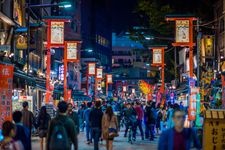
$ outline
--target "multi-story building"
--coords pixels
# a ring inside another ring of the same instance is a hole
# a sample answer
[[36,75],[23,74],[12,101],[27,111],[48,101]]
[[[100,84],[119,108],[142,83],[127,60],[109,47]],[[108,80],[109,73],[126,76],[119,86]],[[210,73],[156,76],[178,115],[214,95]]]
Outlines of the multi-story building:
[[82,45],[81,60],[84,65],[88,62],[97,62],[99,66],[104,66],[104,70],[106,71],[110,71],[111,65],[111,53],[112,49],[111,42],[111,1],[109,0],[82,0],[81,5],[81,27],[82,41]]
[[126,86],[128,91],[126,91],[131,93],[131,92],[133,88],[138,89],[137,85],[139,80],[144,80],[152,83],[154,82],[152,78],[152,73],[154,70],[151,66],[151,60],[150,51],[143,47],[143,45],[139,42],[131,40],[129,36],[129,33],[123,33],[117,36],[114,32],[112,35],[112,71],[115,83],[116,88],[119,92],[120,91],[122,90],[122,86]]

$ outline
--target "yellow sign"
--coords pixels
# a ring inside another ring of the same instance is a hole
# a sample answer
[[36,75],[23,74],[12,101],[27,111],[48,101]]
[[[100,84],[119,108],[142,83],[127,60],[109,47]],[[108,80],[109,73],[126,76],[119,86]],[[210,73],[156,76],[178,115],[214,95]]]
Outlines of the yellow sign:
[[189,20],[176,20],[176,43],[188,43],[190,42],[189,33],[190,31],[189,30],[190,26],[189,28],[190,25]]
[[203,130],[203,149],[206,150],[224,150],[225,148],[225,111],[223,110],[207,110],[205,113],[205,118]]
[[16,41],[16,48],[21,50],[29,48],[27,46],[27,37],[23,36],[24,35],[19,35]]
[[67,60],[77,60],[77,43],[75,42],[69,42],[65,43],[67,44]]

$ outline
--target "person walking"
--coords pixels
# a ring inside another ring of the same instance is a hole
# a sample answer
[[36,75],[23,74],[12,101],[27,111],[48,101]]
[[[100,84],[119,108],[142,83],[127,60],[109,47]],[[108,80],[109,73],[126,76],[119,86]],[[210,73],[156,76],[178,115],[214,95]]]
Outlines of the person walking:
[[75,137],[77,136],[76,131],[76,127],[73,120],[69,117],[67,115],[68,106],[66,102],[64,101],[60,101],[58,104],[58,114],[55,118],[51,120],[48,131],[47,138],[47,150],[71,150],[72,143],[74,145],[74,149],[77,150],[78,150],[77,138]]
[[109,150],[113,150],[113,143],[114,137],[118,136],[119,129],[117,117],[118,116],[114,115],[113,110],[111,106],[108,106],[103,116],[102,121],[102,129],[103,139],[106,140],[106,149]]
[[80,125],[79,125],[81,133],[82,132],[84,132],[84,128],[85,126],[84,121],[84,117],[83,119],[84,115],[84,111],[86,108],[85,102],[84,104],[83,102],[78,110],[79,121]]
[[[135,134],[136,128],[137,118],[137,114],[135,110],[132,106],[131,103],[127,103],[125,110],[124,108],[124,112],[125,126],[126,126],[125,130],[124,137],[127,137],[127,133],[130,127],[132,129],[133,133],[133,135],[131,135],[132,137],[135,142],[136,139]],[[129,138],[132,138],[130,136]],[[129,139],[130,140],[132,139]]]
[[40,146],[41,150],[45,149],[44,148],[44,142],[47,136],[47,132],[48,128],[51,118],[49,114],[47,113],[46,106],[42,106],[39,113],[37,121],[38,133],[39,136],[41,140],[40,141]]
[[155,137],[154,132],[155,134],[155,127],[157,114],[156,114],[154,105],[156,104],[154,103],[148,102],[145,110],[146,126],[146,138],[149,138],[149,131],[150,133],[150,140],[153,141]]
[[30,133],[30,137],[31,139],[32,128],[34,121],[34,117],[32,112],[28,110],[29,106],[27,101],[26,101],[22,103],[23,108],[22,111],[22,117],[23,115],[22,120],[23,125],[27,127],[29,129]]
[[25,150],[31,150],[31,141],[29,133],[29,129],[23,125],[21,121],[22,121],[22,112],[20,111],[16,111],[14,112],[13,113],[13,120],[16,126],[16,134],[14,138],[15,141],[21,141],[23,145]]
[[80,130],[79,118],[77,112],[73,111],[73,105],[70,103],[68,103],[68,108],[67,115],[73,120],[76,127],[76,133],[79,134]]
[[14,140],[14,138],[16,135],[16,125],[14,124],[10,121],[5,121],[2,126],[2,133],[4,137],[3,141],[0,144],[0,150],[24,150],[24,148],[22,142],[18,140]]
[[144,134],[142,126],[142,121],[144,120],[142,120],[144,116],[144,112],[141,106],[140,102],[137,101],[136,104],[135,108],[134,108],[136,112],[137,116],[137,120],[135,134],[135,138],[136,136],[137,128],[139,128],[141,135],[142,140],[144,140]]
[[[184,128],[185,116],[184,110],[176,109],[173,112],[172,116],[174,123],[174,127],[168,129],[161,134],[158,145],[158,150],[190,150],[191,148],[195,148],[199,150],[201,149],[201,145],[199,140],[198,139],[197,134],[195,130],[191,128]],[[193,146],[195,147],[192,147]]]
[[99,101],[95,101],[95,107],[90,111],[89,120],[90,126],[92,130],[92,134],[94,141],[94,150],[99,150],[99,140],[101,136],[102,125],[102,121],[103,113],[101,109],[101,102]]
[[92,103],[90,102],[87,103],[87,108],[84,112],[84,117],[86,132],[86,136],[87,144],[93,143],[92,142],[92,134],[91,130],[92,132],[89,120],[89,118],[91,110]]

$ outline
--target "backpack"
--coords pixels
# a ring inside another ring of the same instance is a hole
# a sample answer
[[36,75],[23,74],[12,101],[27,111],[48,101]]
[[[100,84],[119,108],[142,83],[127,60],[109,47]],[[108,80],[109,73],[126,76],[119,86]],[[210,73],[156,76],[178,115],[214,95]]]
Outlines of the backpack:
[[57,120],[57,122],[53,128],[52,134],[51,134],[49,146],[49,150],[70,150],[71,148],[70,142],[68,136],[67,131],[65,127],[65,121],[64,123],[61,121]]

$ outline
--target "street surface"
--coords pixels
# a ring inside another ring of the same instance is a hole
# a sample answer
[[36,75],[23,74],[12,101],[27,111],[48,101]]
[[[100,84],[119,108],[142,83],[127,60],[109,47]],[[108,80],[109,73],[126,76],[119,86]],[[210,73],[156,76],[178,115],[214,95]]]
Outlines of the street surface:
[[[115,137],[114,144],[114,150],[157,150],[158,138],[153,141],[154,142],[147,140],[142,141],[140,136],[137,136],[137,141],[132,144],[128,143],[126,138],[123,137],[124,133],[122,132],[120,132],[120,136],[116,138]],[[78,138],[79,142],[79,150],[90,150],[94,149],[93,146],[93,144],[88,145],[87,143],[86,145],[85,134],[84,132],[81,132]],[[34,137],[32,140],[32,149],[35,150],[40,150],[39,141],[38,137]],[[106,150],[105,146],[105,142],[102,143],[104,144],[100,144],[100,150]]]

